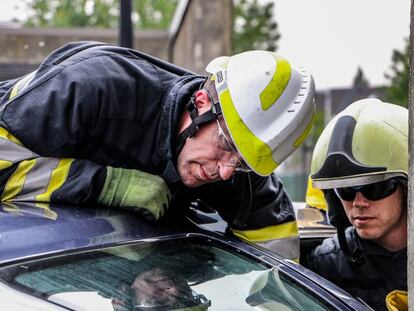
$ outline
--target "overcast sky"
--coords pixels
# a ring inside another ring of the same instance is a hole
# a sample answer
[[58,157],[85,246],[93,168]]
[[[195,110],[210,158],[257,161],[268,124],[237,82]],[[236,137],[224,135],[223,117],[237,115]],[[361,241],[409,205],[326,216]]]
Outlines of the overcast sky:
[[352,82],[358,66],[362,68],[372,86],[380,85],[386,83],[383,73],[389,70],[391,63],[392,49],[402,49],[404,45],[404,39],[409,37],[410,0],[275,0],[275,15],[282,37],[279,43],[279,52],[296,64],[301,65],[313,73],[317,88],[322,89],[330,87],[336,87],[349,86]]
[[[276,7],[275,15],[282,37],[279,43],[279,52],[292,62],[307,68],[314,76],[317,88],[324,89],[331,87],[345,87],[351,84],[359,65],[362,68],[372,86],[381,85],[385,83],[384,73],[388,70],[391,64],[392,49],[402,49],[405,39],[409,34],[409,22],[410,0],[275,0]],[[14,10],[13,6],[21,2],[17,0],[0,0],[0,21],[6,21],[17,15],[25,14],[20,10]]]

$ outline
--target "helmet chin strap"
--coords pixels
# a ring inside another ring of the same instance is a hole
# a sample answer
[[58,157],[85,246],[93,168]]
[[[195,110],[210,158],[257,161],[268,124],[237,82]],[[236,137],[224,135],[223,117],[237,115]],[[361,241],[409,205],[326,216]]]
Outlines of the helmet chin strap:
[[177,157],[181,151],[184,145],[187,138],[193,137],[201,125],[209,122],[218,118],[222,113],[221,108],[218,102],[214,103],[214,102],[211,96],[207,91],[211,104],[211,109],[204,113],[198,116],[198,112],[196,104],[196,100],[195,95],[191,96],[190,101],[186,105],[186,109],[190,115],[191,121],[190,125],[186,128],[178,135],[177,140],[177,145],[175,150]]

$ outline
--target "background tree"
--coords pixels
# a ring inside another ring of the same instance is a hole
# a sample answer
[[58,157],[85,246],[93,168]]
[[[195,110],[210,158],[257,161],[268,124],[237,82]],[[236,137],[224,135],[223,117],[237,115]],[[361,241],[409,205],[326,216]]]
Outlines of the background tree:
[[[40,27],[44,26],[51,27],[86,27],[109,28],[116,28],[118,24],[119,8],[119,0],[21,0],[28,9],[29,13],[24,25],[31,27]],[[164,29],[168,28],[173,16],[176,5],[178,0],[133,0],[133,11],[132,19],[136,28],[145,29]]]
[[24,23],[26,26],[33,27],[87,27],[116,28],[118,21],[118,12],[115,1],[95,0],[94,1],[88,0],[22,0],[27,8],[28,16]]
[[406,40],[405,46],[402,51],[394,50],[392,56],[392,62],[390,72],[385,74],[385,76],[391,84],[386,88],[386,100],[393,103],[400,105],[404,107],[408,107],[408,102],[409,70],[409,42],[410,41]]
[[[24,25],[31,27],[83,27],[116,28],[118,24],[119,6],[119,0],[21,0],[29,13]],[[251,0],[233,0],[234,7],[233,47],[233,52],[240,52],[253,49],[260,49],[276,51],[278,41],[280,37],[274,17],[274,3],[269,0],[265,1]],[[135,27],[141,29],[167,29],[171,23],[178,0],[133,0],[133,8],[134,12],[132,17]]]
[[369,88],[369,82],[364,73],[362,68],[359,66],[358,66],[356,75],[355,76],[353,80],[353,87],[365,88]]
[[274,3],[271,1],[266,1],[250,0],[233,0],[234,6],[233,40],[232,44],[234,53],[255,49],[259,49],[271,51],[277,51],[277,42],[280,38],[276,22],[274,19]]

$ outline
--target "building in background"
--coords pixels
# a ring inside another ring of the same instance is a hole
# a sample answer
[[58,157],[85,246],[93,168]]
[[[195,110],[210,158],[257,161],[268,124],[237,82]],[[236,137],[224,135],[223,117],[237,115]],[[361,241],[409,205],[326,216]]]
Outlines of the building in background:
[[[226,0],[179,0],[174,17],[168,30],[134,30],[134,48],[151,55],[174,63],[198,73],[203,73],[205,65],[212,59],[218,56],[230,54],[231,48],[232,20],[232,0]],[[0,27],[0,81],[18,77],[34,70],[50,52],[67,43],[73,41],[91,40],[117,44],[118,40],[118,29],[69,28],[65,29],[59,28],[24,28],[14,23],[2,23]]]

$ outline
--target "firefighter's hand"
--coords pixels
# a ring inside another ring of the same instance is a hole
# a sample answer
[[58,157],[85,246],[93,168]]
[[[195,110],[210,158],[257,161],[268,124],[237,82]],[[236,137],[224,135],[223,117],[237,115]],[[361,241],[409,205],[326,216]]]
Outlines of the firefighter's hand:
[[106,178],[102,191],[98,199],[98,203],[110,206],[117,206],[140,214],[149,219],[157,219],[162,216],[168,207],[170,196],[170,191],[164,180],[159,176],[150,174],[137,170],[132,169],[114,168],[108,166]]

